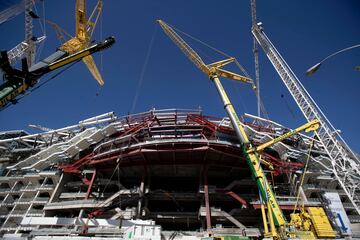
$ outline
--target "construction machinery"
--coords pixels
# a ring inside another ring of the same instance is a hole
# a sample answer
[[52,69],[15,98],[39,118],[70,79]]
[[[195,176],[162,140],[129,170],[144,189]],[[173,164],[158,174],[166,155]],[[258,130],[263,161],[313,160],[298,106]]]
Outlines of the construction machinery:
[[[62,43],[56,52],[38,63],[34,64],[34,55],[35,43],[33,40],[25,41],[6,53],[1,53],[0,67],[4,74],[4,82],[0,87],[0,109],[6,106],[10,103],[16,104],[18,95],[25,93],[30,88],[36,85],[40,77],[47,73],[70,63],[78,61],[82,59],[94,77],[101,86],[104,82],[91,54],[102,50],[111,46],[115,41],[114,37],[109,37],[103,42],[92,44],[91,38],[102,11],[103,2],[99,0],[96,5],[89,18],[86,17],[86,0],[76,0],[76,36],[65,42],[64,32],[68,36],[70,36],[55,23],[47,21],[55,30],[57,36]],[[31,10],[33,1],[25,0],[26,22],[26,30],[34,15]],[[18,59],[22,58],[25,53],[31,51],[22,62],[22,70],[14,69],[11,65]],[[31,35],[28,29],[26,36]]]
[[66,53],[59,50],[47,58],[41,61],[29,68],[27,64],[26,58],[23,59],[22,64],[22,70],[11,67],[8,57],[7,52],[1,52],[0,67],[3,73],[3,77],[5,81],[0,87],[0,109],[5,107],[11,103],[15,104],[19,95],[24,93],[31,88],[35,86],[43,75],[67,65],[78,61],[85,57],[89,56],[94,53],[110,47],[114,44],[115,40],[113,37],[109,37],[104,41],[93,45],[77,52],[69,55]]
[[[275,139],[256,148],[249,140],[247,135],[229,98],[220,81],[219,77],[223,77],[248,83],[252,83],[251,79],[223,69],[221,67],[234,61],[235,57],[209,64],[205,64],[199,55],[166,23],[159,19],[158,22],[164,31],[169,37],[196,66],[207,75],[214,84],[223,102],[226,111],[229,117],[237,137],[240,142],[242,150],[256,183],[260,193],[260,197],[263,203],[265,203],[268,210],[268,218],[266,217],[264,204],[262,204],[262,211],[264,223],[265,237],[269,237],[278,239],[295,238],[301,238],[314,239],[317,233],[313,229],[320,225],[327,231],[326,238],[334,238],[335,234],[326,216],[322,215],[321,221],[317,218],[312,218],[308,223],[307,228],[300,224],[297,225],[292,222],[288,223],[286,218],[281,209],[278,203],[275,195],[269,183],[261,166],[260,156],[259,151],[276,143],[303,130],[308,131],[314,131],[319,128],[319,121],[316,120]],[[311,212],[307,213],[304,209],[301,214],[293,215],[299,218],[301,222],[310,219]],[[270,227],[270,233],[268,230],[267,218],[269,219]],[[208,231],[211,231],[211,225],[207,222]],[[319,212],[324,213],[324,209],[320,208]]]
[[360,214],[360,161],[356,155],[346,143],[340,135],[338,130],[333,126],[297,77],[269,39],[265,33],[262,23],[259,23],[253,28],[252,32],[259,44],[263,49],[265,53],[294,99],[307,121],[318,120],[320,124],[320,127],[316,133],[317,137],[327,153],[328,157],[320,162],[319,163],[322,167],[322,171],[333,176],[337,181],[339,185],[344,191],[346,196],[353,206],[359,216]]
[[40,19],[33,11],[34,7],[38,0],[22,0],[18,3],[14,4],[0,12],[0,25],[6,22],[20,14],[24,12],[25,14],[25,39],[7,52],[10,64],[13,64],[25,57],[26,57],[29,66],[33,65],[35,62],[36,45],[44,41],[46,37],[43,31],[44,36],[36,37],[33,34],[33,19]]
[[[75,15],[76,24],[75,36],[69,40],[65,42],[65,38],[64,33],[69,36],[63,29],[55,23],[48,21],[48,22],[55,30],[56,34],[62,45],[59,49],[69,54],[73,54],[74,53],[85,49],[89,47],[96,25],[102,12],[103,4],[102,0],[99,0],[96,5],[89,18],[87,18],[86,9],[86,0],[76,0]],[[85,64],[93,76],[101,86],[105,84],[92,56],[90,55],[83,58],[82,59]]]

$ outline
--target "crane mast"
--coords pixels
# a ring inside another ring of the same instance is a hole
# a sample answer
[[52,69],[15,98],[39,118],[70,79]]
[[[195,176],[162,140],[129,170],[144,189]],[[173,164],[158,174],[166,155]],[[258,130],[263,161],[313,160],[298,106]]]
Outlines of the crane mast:
[[329,121],[291,69],[271,42],[265,33],[260,22],[252,29],[252,33],[274,67],[301,110],[307,121],[318,120],[320,123],[320,127],[317,131],[316,134],[328,156],[327,158],[322,158],[319,162],[327,173],[333,174],[351,202],[359,215],[360,215],[360,161]]
[[9,7],[1,12],[0,13],[0,24],[1,24],[22,13],[25,12],[25,40],[21,42],[13,48],[6,53],[8,53],[8,57],[10,64],[13,64],[24,57],[26,57],[28,62],[29,67],[35,62],[36,45],[45,39],[45,36],[33,38],[33,25],[31,13],[35,4],[39,0],[23,0],[18,3]]
[[[254,56],[255,72],[255,81],[256,85],[257,109],[257,113],[260,118],[261,112],[261,106],[260,87],[260,79],[259,66],[259,62],[258,45],[256,40],[254,36],[253,39],[253,52]],[[257,24],[256,17],[256,0],[251,0],[251,11],[252,25],[252,29],[256,27],[256,22]]]
[[35,43],[33,40],[33,28],[32,17],[30,14],[32,11],[34,4],[35,3],[31,0],[25,0],[25,41],[28,45],[28,47],[25,51],[27,56],[26,58],[30,67],[35,63],[35,59],[36,47]]

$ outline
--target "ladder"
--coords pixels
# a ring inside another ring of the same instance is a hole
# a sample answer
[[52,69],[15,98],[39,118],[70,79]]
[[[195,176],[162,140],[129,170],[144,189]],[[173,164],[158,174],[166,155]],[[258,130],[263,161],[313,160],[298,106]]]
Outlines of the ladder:
[[332,174],[337,179],[339,184],[344,191],[357,212],[360,216],[360,161],[354,153],[341,137],[336,129],[332,125],[288,65],[266,35],[260,22],[252,29],[252,33],[272,64],[284,83],[294,99],[307,120],[309,122],[316,119],[320,121],[320,127],[317,131],[316,134],[328,156],[328,158],[325,157],[321,160],[326,169],[322,169]]

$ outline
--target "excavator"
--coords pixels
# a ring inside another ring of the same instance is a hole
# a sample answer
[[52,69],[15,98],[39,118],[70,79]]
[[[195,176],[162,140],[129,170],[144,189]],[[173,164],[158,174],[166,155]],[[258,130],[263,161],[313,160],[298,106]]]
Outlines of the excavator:
[[[237,74],[221,68],[230,63],[237,62],[233,57],[210,64],[205,64],[199,55],[178,35],[174,29],[162,20],[157,21],[165,33],[180,49],[201,71],[205,73],[214,84],[221,99],[233,127],[235,133],[240,143],[242,150],[244,156],[259,190],[259,195],[261,203],[261,209],[264,227],[264,239],[316,239],[321,238],[332,239],[336,236],[328,219],[322,207],[310,207],[306,209],[302,207],[299,212],[291,214],[291,221],[289,222],[282,211],[270,184],[261,165],[269,165],[269,163],[265,164],[260,152],[277,143],[302,131],[308,132],[315,131],[320,127],[319,120],[313,120],[283,135],[273,139],[259,146],[255,146],[251,143],[226,92],[219,78],[221,77],[252,84],[255,90],[253,81],[250,77]],[[222,239],[214,237],[204,239]],[[264,209],[267,208],[267,215]],[[211,233],[211,228],[207,230]]]
[[[22,65],[21,70],[15,68],[11,65],[6,51],[1,52],[0,59],[0,70],[4,83],[0,85],[0,110],[5,108],[10,104],[16,104],[19,98],[19,95],[24,94],[30,89],[37,85],[41,77],[46,74],[71,63],[83,60],[91,73],[101,86],[105,84],[95,64],[92,54],[103,50],[112,46],[115,41],[114,37],[109,37],[102,42],[94,43],[91,40],[95,27],[101,13],[103,4],[101,0],[98,1],[92,13],[88,19],[86,17],[86,5],[85,0],[76,0],[76,35],[61,45],[53,54],[30,67],[28,65],[26,59],[22,59]],[[55,23],[48,21],[55,29],[57,37],[62,40],[66,40],[62,33],[64,31]]]

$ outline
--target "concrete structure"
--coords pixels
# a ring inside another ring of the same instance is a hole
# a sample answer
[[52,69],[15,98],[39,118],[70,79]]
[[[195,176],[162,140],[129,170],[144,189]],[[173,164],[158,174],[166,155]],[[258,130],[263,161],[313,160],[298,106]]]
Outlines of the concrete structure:
[[[2,164],[0,182],[0,234],[9,238],[21,237],[39,239],[60,236],[72,236],[80,239],[129,238],[129,234],[136,235],[141,239],[156,239],[161,235],[166,239],[196,239],[211,234],[216,235],[261,236],[262,228],[258,191],[241,151],[228,118],[221,119],[205,116],[200,110],[151,110],[144,113],[119,117],[112,112],[81,121],[75,125],[31,135],[24,131],[12,131],[0,133],[0,159]],[[311,137],[304,135],[296,135],[277,144],[262,153],[262,158],[274,166],[274,170],[267,173],[283,210],[287,215],[297,206],[323,206],[337,231],[339,237],[358,236],[360,219],[336,181],[322,169],[322,160],[326,155],[317,139],[310,155],[310,163],[303,186],[299,186],[302,170],[307,158]],[[248,136],[255,145],[265,142],[290,130],[280,124],[250,115],[244,115],[242,123]],[[300,200],[295,199],[299,188]]]

